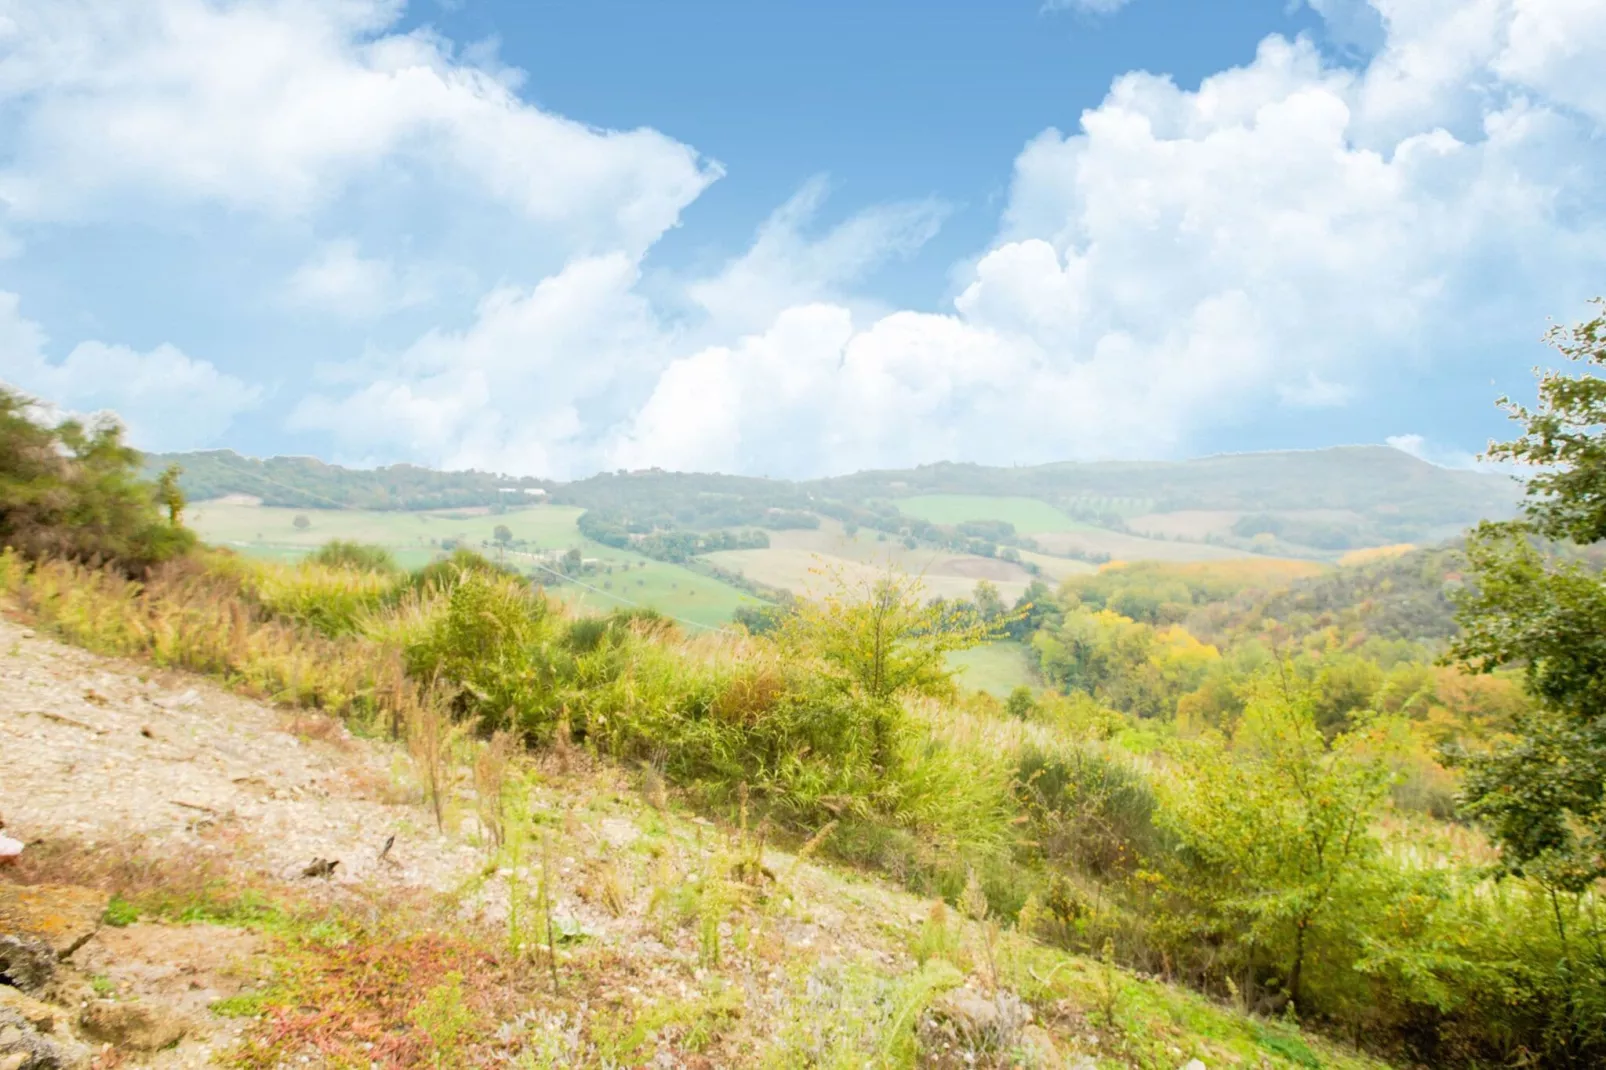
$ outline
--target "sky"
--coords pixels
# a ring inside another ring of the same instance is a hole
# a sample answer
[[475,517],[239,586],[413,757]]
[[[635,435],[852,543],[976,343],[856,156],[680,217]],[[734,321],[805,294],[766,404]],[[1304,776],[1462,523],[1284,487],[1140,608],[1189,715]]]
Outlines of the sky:
[[310,455],[359,466],[400,462],[561,478],[648,467],[799,477],[953,460],[1014,464],[1386,442],[1440,464],[1464,465],[1508,427],[1494,399],[1530,397],[1548,326],[1582,319],[1606,281],[1606,3],[1575,0],[411,0],[0,0],[0,379],[68,413],[117,412],[140,448]]

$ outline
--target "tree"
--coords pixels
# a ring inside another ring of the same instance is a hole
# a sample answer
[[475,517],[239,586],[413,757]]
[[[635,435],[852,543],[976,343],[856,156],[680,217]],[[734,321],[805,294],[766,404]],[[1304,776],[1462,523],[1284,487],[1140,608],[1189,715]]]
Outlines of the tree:
[[499,545],[505,548],[512,542],[513,538],[512,532],[508,526],[504,524],[497,524],[493,531],[493,540]]
[[995,635],[999,624],[982,620],[972,611],[941,602],[923,603],[921,578],[889,569],[872,580],[849,581],[839,572],[823,572],[832,583],[831,593],[815,601],[799,600],[780,628],[779,637],[786,648],[820,663],[827,683],[871,708],[876,764],[888,766],[901,711],[897,702],[910,696],[949,697],[955,692],[954,674],[946,659],[950,652],[979,645]]
[[123,430],[114,418],[99,419],[87,424],[72,419],[50,424],[41,419],[35,400],[0,386],[0,547],[10,546],[29,558],[53,556],[112,563],[133,574],[189,550],[195,536],[179,524],[175,509],[165,523],[158,511],[159,488],[139,478],[140,454],[123,442]]
[[980,580],[975,586],[973,598],[977,610],[984,619],[990,621],[1003,616],[1006,612],[1005,604],[996,585],[986,580]]
[[[1522,667],[1526,689],[1540,709],[1518,717],[1514,739],[1468,759],[1463,792],[1464,811],[1483,822],[1501,848],[1499,864],[1507,874],[1533,879],[1546,899],[1560,957],[1542,984],[1552,984],[1550,1035],[1569,1063],[1580,1064],[1601,1046],[1599,1021],[1606,976],[1601,949],[1605,937],[1592,897],[1606,871],[1606,581],[1565,544],[1590,545],[1606,537],[1606,380],[1586,370],[1575,375],[1550,370],[1539,375],[1537,410],[1500,399],[1510,416],[1525,428],[1517,439],[1492,445],[1486,456],[1535,467],[1520,520],[1480,525],[1468,540],[1467,555],[1473,580],[1456,605],[1462,632],[1453,642],[1448,657],[1479,673],[1514,664]],[[1606,366],[1606,314],[1571,328],[1553,330],[1548,338],[1570,362]]]
[[[1518,439],[1490,446],[1487,456],[1539,468],[1528,484],[1523,518],[1510,522],[1481,524],[1470,537],[1466,552],[1474,582],[1456,602],[1462,632],[1452,643],[1449,658],[1477,672],[1491,672],[1504,665],[1521,665],[1526,688],[1541,710],[1518,721],[1516,741],[1470,759],[1464,795],[1467,812],[1483,819],[1502,847],[1502,863],[1510,873],[1534,875],[1553,888],[1578,894],[1606,873],[1606,609],[1606,586],[1598,571],[1577,560],[1567,560],[1549,540],[1587,544],[1606,538],[1606,381],[1586,370],[1574,376],[1551,370],[1540,375],[1537,410],[1500,399],[1510,416],[1525,427]],[[1606,366],[1606,315],[1576,326],[1552,331],[1549,339],[1569,361]]]
[[181,466],[175,463],[163,469],[156,481],[156,497],[159,504],[167,510],[169,523],[173,527],[180,527],[181,515],[187,501],[179,483],[183,470]]
[[292,525],[298,530],[305,530],[311,527],[310,519],[304,514],[297,514],[292,521]]
[[1364,912],[1356,916],[1345,913],[1381,852],[1372,824],[1389,790],[1392,775],[1380,755],[1380,733],[1364,730],[1341,734],[1329,743],[1316,719],[1316,695],[1298,683],[1286,666],[1253,682],[1245,710],[1228,748],[1208,740],[1194,746],[1183,763],[1166,821],[1190,858],[1189,876],[1199,900],[1211,904],[1228,933],[1247,946],[1252,979],[1253,954],[1260,948],[1275,958],[1288,1000],[1301,1007],[1311,954],[1323,945],[1357,943],[1354,926],[1368,924]]

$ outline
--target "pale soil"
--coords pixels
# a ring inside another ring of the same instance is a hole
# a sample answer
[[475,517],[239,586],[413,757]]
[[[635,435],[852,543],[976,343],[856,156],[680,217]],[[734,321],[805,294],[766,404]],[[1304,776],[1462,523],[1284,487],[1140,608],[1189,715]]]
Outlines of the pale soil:
[[[351,738],[343,727],[319,716],[280,710],[233,694],[203,679],[100,656],[56,642],[10,621],[0,620],[0,810],[9,834],[26,842],[55,839],[87,844],[139,840],[153,849],[213,850],[225,832],[235,861],[277,879],[295,878],[314,858],[339,859],[334,882],[374,881],[446,889],[474,862],[474,851],[438,835],[404,780],[405,762],[392,748]],[[378,862],[378,850],[392,833],[397,837],[387,865]]]

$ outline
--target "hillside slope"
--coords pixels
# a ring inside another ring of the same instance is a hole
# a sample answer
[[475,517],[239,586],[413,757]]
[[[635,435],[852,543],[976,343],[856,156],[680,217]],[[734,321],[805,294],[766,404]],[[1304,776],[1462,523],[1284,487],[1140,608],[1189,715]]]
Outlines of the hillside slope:
[[[352,738],[332,721],[241,699],[200,678],[88,654],[6,621],[0,622],[0,749],[6,754],[0,813],[28,848],[0,882],[0,917],[21,926],[5,908],[44,895],[105,908],[106,925],[81,917],[86,940],[28,996],[0,985],[1,1053],[53,1051],[69,1066],[106,1038],[98,1065],[154,1066],[322,1064],[588,1066],[1173,1066],[1360,1067],[1377,1065],[1273,1023],[1243,1017],[1176,988],[1043,948],[934,904],[765,844],[762,830],[717,827],[680,811],[653,776],[640,781],[561,752],[507,780],[520,814],[498,849],[467,774],[453,784],[441,833],[418,790],[419,765],[390,744]],[[340,862],[325,880],[301,873],[315,858]]]

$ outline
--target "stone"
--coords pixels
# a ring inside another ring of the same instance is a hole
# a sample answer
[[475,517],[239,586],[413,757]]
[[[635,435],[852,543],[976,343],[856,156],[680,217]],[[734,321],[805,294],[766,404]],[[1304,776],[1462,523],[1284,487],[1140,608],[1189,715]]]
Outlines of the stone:
[[0,934],[41,941],[50,947],[57,958],[66,958],[91,938],[99,928],[109,901],[107,894],[90,889],[66,885],[26,885],[0,884]]
[[1193,1058],[1180,1069],[1183,1070],[1207,1070],[1206,1064],[1198,1058]]
[[188,1027],[183,1020],[168,1012],[142,1003],[107,1000],[96,1000],[89,1003],[80,1015],[79,1023],[87,1035],[122,1048],[144,1051],[157,1051],[174,1045],[187,1033]]
[[1002,991],[991,998],[969,988],[955,988],[935,1001],[927,1017],[927,1043],[935,1041],[939,1035],[945,1036],[962,1049],[972,1053],[999,1052],[1015,1047],[1023,1029],[1031,1022],[1031,1011],[1012,992]]
[[0,986],[0,1007],[14,1012],[36,1031],[43,1033],[54,1033],[59,1026],[65,1025],[67,1017],[66,1012],[56,1006],[31,998],[15,988],[8,986]]
[[55,975],[58,959],[50,945],[39,939],[0,933],[0,986],[11,986],[28,993],[37,993],[45,990]]
[[77,1070],[88,1065],[91,1055],[88,1048],[67,1036],[43,1036],[16,1011],[7,1006],[0,1005],[0,1070]]

